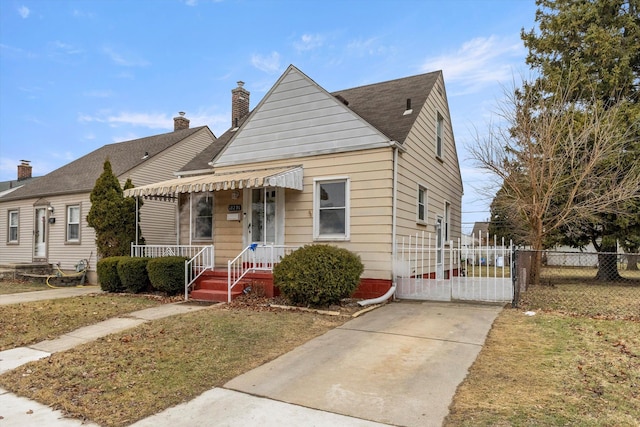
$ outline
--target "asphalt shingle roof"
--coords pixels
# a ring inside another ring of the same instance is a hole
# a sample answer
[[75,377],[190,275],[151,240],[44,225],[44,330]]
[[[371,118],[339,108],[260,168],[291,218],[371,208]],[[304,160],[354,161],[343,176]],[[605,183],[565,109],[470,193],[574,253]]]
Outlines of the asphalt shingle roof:
[[95,182],[102,172],[104,161],[109,158],[114,174],[119,177],[147,160],[142,157],[148,152],[148,159],[158,154],[202,129],[207,126],[200,126],[123,142],[106,145],[70,163],[55,170],[35,181],[27,184],[20,188],[2,197],[1,200],[11,200],[77,193],[89,192],[93,189]]
[[[441,71],[427,73],[333,92],[332,95],[343,101],[347,102],[349,108],[392,140],[403,143],[439,76]],[[184,166],[180,172],[193,172],[214,169],[208,164],[224,148],[236,133],[230,128],[213,143]],[[407,106],[407,99],[411,99],[412,114],[403,115]],[[245,121],[251,113],[242,120]]]
[[[419,112],[423,106],[441,72],[437,71],[428,73],[333,92],[332,95],[339,96],[348,102],[348,107],[391,139],[400,143],[404,142]],[[407,105],[407,99],[411,99],[412,114],[403,115]]]

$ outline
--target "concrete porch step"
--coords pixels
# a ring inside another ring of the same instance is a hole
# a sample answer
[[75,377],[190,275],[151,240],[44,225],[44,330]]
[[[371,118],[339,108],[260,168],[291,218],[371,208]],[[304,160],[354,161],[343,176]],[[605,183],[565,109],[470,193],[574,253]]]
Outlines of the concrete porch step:
[[[195,300],[201,301],[205,301],[228,302],[228,295],[226,287],[224,290],[212,289],[196,289],[190,292],[190,299]],[[242,289],[233,289],[231,294],[232,300],[234,299],[243,293]]]

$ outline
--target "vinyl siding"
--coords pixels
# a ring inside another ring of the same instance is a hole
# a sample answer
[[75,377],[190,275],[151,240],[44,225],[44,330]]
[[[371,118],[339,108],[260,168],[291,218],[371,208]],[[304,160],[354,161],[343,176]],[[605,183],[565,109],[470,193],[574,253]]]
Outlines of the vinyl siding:
[[[61,267],[66,270],[74,270],[77,262],[82,259],[90,259],[90,270],[95,271],[97,256],[94,231],[86,222],[86,217],[90,209],[90,192],[83,193],[49,196],[44,199],[35,198],[19,200],[0,201],[0,261],[12,263],[29,263],[33,261],[34,203],[44,204],[49,203],[54,209],[55,224],[48,224],[47,258],[49,263],[54,264],[60,262]],[[172,174],[213,142],[213,136],[206,127],[187,138],[151,158],[147,162],[118,177],[121,185],[131,176],[134,185],[142,185],[176,177]],[[176,244],[176,203],[157,200],[146,200],[141,210],[142,233],[148,244]],[[66,205],[81,204],[80,213],[81,223],[79,243],[66,243]],[[7,244],[8,221],[8,211],[15,208],[20,208],[19,244]],[[144,155],[144,153],[132,153],[131,155]]]
[[388,146],[388,139],[374,128],[355,114],[341,102],[295,68],[291,67],[264,98],[241,129],[231,144],[215,161],[216,167],[236,165],[258,161],[281,160],[371,148]]
[[[35,206],[45,206],[47,201],[54,210],[52,214],[48,212],[48,218],[55,218],[55,224],[47,224],[47,234],[46,241],[47,261],[52,264],[60,263],[60,267],[64,270],[73,271],[79,260],[87,258],[90,262],[90,270],[95,271],[97,256],[94,230],[87,225],[86,217],[90,208],[89,194],[75,194],[77,195],[54,196],[44,199],[30,199],[11,201],[2,203],[0,224],[3,243],[0,247],[0,258],[2,262],[17,263],[30,263],[33,259],[34,240],[33,242],[35,210]],[[66,242],[67,205],[80,205],[80,242]],[[7,212],[15,208],[20,208],[20,215],[19,244],[6,245],[7,237]]]
[[[423,231],[434,234],[436,217],[441,214],[444,218],[445,202],[450,202],[450,239],[456,241],[461,235],[461,211],[462,183],[450,116],[441,76],[426,102],[404,144],[407,151],[399,156],[398,193],[398,235],[414,234]],[[428,198],[426,209],[426,225],[417,224],[417,196],[418,184],[427,187]],[[444,118],[443,141],[443,156],[439,160],[436,155],[436,122],[438,113]]]
[[[131,178],[134,185],[139,186],[175,178],[174,172],[178,170],[213,142],[213,137],[206,127],[198,132],[150,159],[140,166],[130,171],[126,175],[119,177],[122,185],[126,182],[127,178]],[[176,244],[178,240],[176,224],[177,210],[177,203],[172,201],[153,200],[147,199],[140,210],[140,219],[142,234],[147,244]]]
[[[370,278],[391,279],[391,229],[393,162],[393,154],[390,148],[378,149],[307,157],[276,162],[266,162],[242,165],[242,169],[256,169],[302,165],[304,170],[303,191],[285,190],[285,245],[300,246],[313,243],[313,194],[314,178],[322,178],[339,176],[350,178],[350,239],[346,241],[327,241],[317,242],[343,247],[360,255],[365,267],[364,277]],[[244,215],[249,207],[243,204],[242,221],[226,221],[228,204],[236,204],[243,200],[241,191],[241,197],[237,200],[231,200],[231,191],[220,191],[215,193],[214,210],[214,238],[216,265],[225,267],[228,260],[233,259],[243,248],[243,233],[247,226]],[[188,229],[188,211],[184,210],[180,218],[181,229]],[[237,167],[216,168],[218,173],[241,169]]]

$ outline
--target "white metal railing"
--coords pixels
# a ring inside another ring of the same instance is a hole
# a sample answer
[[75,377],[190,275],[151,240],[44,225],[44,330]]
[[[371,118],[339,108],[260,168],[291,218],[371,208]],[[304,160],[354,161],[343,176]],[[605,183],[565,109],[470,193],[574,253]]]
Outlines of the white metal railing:
[[206,245],[136,245],[132,243],[131,246],[131,257],[148,257],[153,258],[171,256],[183,256],[191,259],[203,249]]
[[501,302],[513,300],[513,285],[511,277],[512,267],[511,244],[505,244],[504,239],[499,243],[494,237],[493,242],[486,236],[472,237],[469,242],[458,241],[456,246],[452,240],[439,251],[435,246],[435,239],[429,234],[422,233],[414,235],[399,237],[396,243],[396,258],[394,262],[394,275],[397,285],[396,295],[400,298],[413,299],[426,299],[446,301],[455,300],[465,300]]
[[195,255],[189,260],[185,261],[185,301],[188,300],[189,289],[195,282],[198,277],[208,270],[213,270],[214,266],[214,245],[204,247]]
[[232,290],[248,272],[263,271],[272,271],[275,264],[279,263],[281,258],[299,248],[298,246],[287,246],[281,245],[259,244],[253,243],[245,248],[236,258],[228,261],[228,302],[231,302],[231,296]]
[[188,300],[188,290],[194,284],[196,279],[206,271],[214,269],[214,245],[205,246],[201,245],[136,245],[131,243],[131,257],[145,257],[154,258],[172,256],[178,256],[188,258],[185,262],[185,277],[184,281],[185,291],[185,300]]

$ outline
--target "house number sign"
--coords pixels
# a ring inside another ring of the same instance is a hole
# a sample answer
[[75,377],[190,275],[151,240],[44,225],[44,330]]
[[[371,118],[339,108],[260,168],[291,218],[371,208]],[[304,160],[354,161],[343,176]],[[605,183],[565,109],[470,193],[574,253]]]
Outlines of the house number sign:
[[228,211],[231,212],[239,212],[243,209],[242,208],[240,204],[230,204],[232,205],[228,205]]

